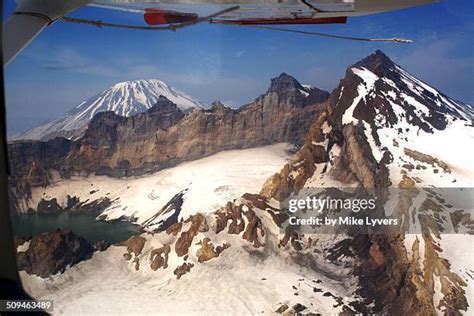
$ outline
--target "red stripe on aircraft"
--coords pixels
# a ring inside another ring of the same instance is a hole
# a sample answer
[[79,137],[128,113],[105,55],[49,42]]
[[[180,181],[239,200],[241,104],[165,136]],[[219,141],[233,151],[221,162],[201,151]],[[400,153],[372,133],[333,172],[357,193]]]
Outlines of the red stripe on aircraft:
[[172,11],[168,11],[150,8],[146,8],[145,11],[144,18],[145,22],[149,25],[177,24],[194,21],[198,19],[198,15],[193,13],[183,13]]

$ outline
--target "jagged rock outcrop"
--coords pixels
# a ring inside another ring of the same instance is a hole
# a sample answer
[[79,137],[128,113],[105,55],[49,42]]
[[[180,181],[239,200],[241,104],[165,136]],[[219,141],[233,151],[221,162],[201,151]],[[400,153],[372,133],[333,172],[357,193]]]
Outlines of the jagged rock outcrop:
[[198,261],[199,262],[201,263],[217,257],[226,249],[230,247],[230,243],[224,243],[223,245],[215,247],[214,246],[210,240],[211,239],[207,237],[205,238],[199,242],[200,248],[197,253]]
[[197,214],[188,218],[184,223],[190,223],[188,231],[183,231],[177,241],[175,245],[175,249],[176,253],[179,257],[186,255],[192,243],[195,236],[200,232],[204,232],[209,229],[206,218],[201,214]]
[[255,213],[252,209],[248,209],[244,214],[247,218],[248,222],[247,226],[242,236],[242,238],[253,244],[253,246],[257,248],[266,245],[261,241],[265,236],[265,231],[261,220]]
[[244,230],[245,226],[245,222],[242,216],[243,204],[238,206],[230,202],[229,201],[223,209],[216,212],[217,217],[216,220],[216,232],[218,233],[226,228],[230,219],[231,222],[228,229],[228,234],[240,234]]
[[135,257],[139,255],[142,251],[145,243],[145,239],[143,237],[139,236],[132,236],[127,240],[121,243],[127,247],[127,251],[130,255],[132,252],[135,256]]
[[82,261],[90,258],[94,252],[94,248],[88,241],[81,237],[76,235],[69,230],[56,230],[58,231],[33,236],[29,241],[29,246],[26,251],[17,253],[17,261],[19,270],[24,270],[28,273],[37,275],[44,278],[54,274],[64,272],[67,267],[72,266]]
[[181,221],[170,226],[166,229],[166,232],[167,234],[175,236],[181,231],[183,223]]
[[178,280],[184,275],[187,273],[189,273],[191,269],[194,265],[195,264],[189,263],[183,263],[183,264],[179,266],[174,270],[174,274],[175,274]]
[[161,247],[152,251],[150,255],[151,265],[151,269],[155,271],[160,268],[166,269],[168,266],[168,257],[171,250],[170,246],[169,245],[165,245]]

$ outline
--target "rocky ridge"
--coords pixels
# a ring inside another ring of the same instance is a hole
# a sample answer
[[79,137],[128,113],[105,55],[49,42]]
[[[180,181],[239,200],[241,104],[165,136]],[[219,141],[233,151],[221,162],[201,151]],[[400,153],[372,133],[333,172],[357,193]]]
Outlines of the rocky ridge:
[[[334,244],[328,258],[335,260],[349,256],[355,259],[352,272],[359,277],[360,283],[357,293],[364,298],[363,304],[354,303],[353,307],[360,312],[399,314],[457,314],[468,309],[466,289],[469,275],[469,270],[461,270],[456,273],[451,269],[449,261],[457,258],[443,258],[443,250],[440,246],[444,230],[455,222],[440,218],[452,217],[455,212],[442,196],[429,189],[426,196],[423,192],[425,186],[457,184],[464,172],[455,173],[451,169],[460,168],[443,161],[442,155],[435,157],[408,148],[417,145],[413,138],[424,134],[435,135],[433,140],[439,140],[442,132],[455,127],[466,128],[469,134],[473,135],[473,111],[469,106],[450,99],[410,75],[381,52],[377,52],[348,68],[346,76],[336,90],[332,93],[326,108],[310,129],[306,142],[281,172],[268,180],[260,193],[264,198],[282,201],[293,193],[313,188],[336,187],[388,188],[393,187],[409,190],[400,196],[393,211],[404,227],[416,235],[406,235],[400,230],[364,234],[345,231],[346,239]],[[466,209],[463,214],[465,228],[472,234],[473,221]],[[311,247],[311,236],[301,243],[301,248]]]
[[17,141],[10,143],[8,147],[11,170],[11,194],[13,202],[13,210],[24,210],[18,201],[29,198],[31,186],[47,186],[61,178],[68,178],[74,175],[87,175],[91,174],[124,177],[149,173],[181,163],[211,155],[224,150],[257,147],[280,142],[301,143],[312,119],[319,114],[328,96],[327,92],[314,88],[304,88],[293,77],[283,74],[273,80],[267,92],[251,103],[236,110],[217,102],[210,110],[198,109],[186,113],[166,98],[160,97],[155,105],[146,112],[129,117],[123,117],[111,112],[100,112],[91,120],[83,137],[76,141],[58,138],[45,142],[29,141]]

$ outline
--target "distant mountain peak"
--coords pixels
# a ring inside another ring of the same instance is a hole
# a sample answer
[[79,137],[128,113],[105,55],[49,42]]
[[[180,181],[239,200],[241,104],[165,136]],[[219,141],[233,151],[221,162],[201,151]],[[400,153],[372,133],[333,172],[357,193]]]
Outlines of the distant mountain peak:
[[373,130],[390,127],[399,129],[399,135],[406,134],[411,129],[415,135],[417,130],[422,130],[430,134],[438,130],[443,130],[457,120],[461,120],[469,123],[473,121],[474,111],[468,105],[450,98],[411,74],[395,63],[381,51],[377,51],[348,68],[345,78],[341,81],[341,85],[336,90],[332,101],[335,105],[344,125],[363,121],[371,125]]
[[369,70],[375,74],[379,76],[389,76],[391,71],[395,69],[396,64],[384,53],[380,50],[377,50],[354,65],[349,68],[358,67],[363,67]]
[[281,73],[278,77],[271,79],[271,83],[268,92],[274,92],[281,93],[288,92],[295,89],[305,91],[305,88],[293,77],[285,73]]
[[158,79],[135,79],[137,80],[133,80],[118,82],[111,86],[111,88],[121,88],[129,86],[138,84],[153,83],[159,83],[167,85],[164,82]]
[[57,119],[19,135],[16,139],[46,139],[58,136],[67,136],[72,137],[82,131],[87,124],[97,113],[111,111],[117,115],[127,117],[144,112],[153,107],[164,97],[182,110],[199,107],[205,107],[201,102],[157,79],[143,79],[120,82],[116,83],[109,88],[90,98],[82,102],[66,114]]
[[182,109],[187,109],[197,107],[204,107],[201,103],[182,92],[173,88],[161,80],[155,79],[143,79],[141,80],[135,80],[120,82],[115,84],[110,88],[105,90],[100,94],[94,97],[104,97],[112,107],[107,109],[113,111],[117,114],[123,116],[130,116],[145,111],[155,105],[155,104],[162,95]]

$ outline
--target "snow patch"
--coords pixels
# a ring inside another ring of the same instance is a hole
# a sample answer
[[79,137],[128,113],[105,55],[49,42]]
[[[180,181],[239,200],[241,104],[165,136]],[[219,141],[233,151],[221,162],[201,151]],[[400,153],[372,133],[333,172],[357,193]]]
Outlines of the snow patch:
[[17,248],[17,252],[19,253],[20,252],[25,252],[29,249],[30,243],[30,241],[28,241],[24,242],[21,246],[20,244]]

